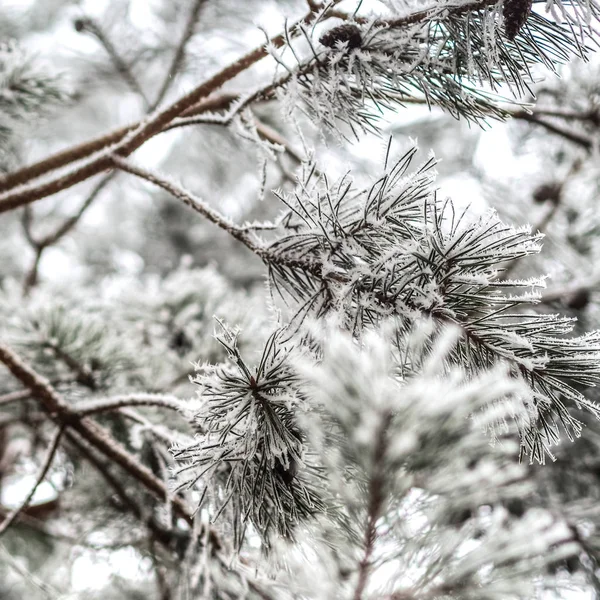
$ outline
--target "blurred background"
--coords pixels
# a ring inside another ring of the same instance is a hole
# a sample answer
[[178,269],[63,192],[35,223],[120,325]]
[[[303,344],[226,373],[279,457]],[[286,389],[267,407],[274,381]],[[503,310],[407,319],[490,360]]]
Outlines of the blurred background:
[[[0,216],[0,331],[71,400],[141,389],[193,397],[193,362],[220,361],[224,353],[213,338],[215,315],[243,331],[241,343],[249,353],[259,348],[275,320],[261,262],[237,242],[163,192],[122,173],[95,178],[20,210]],[[276,101],[254,104],[255,116],[263,131],[289,151],[267,156],[244,131],[216,124],[197,124],[158,135],[134,154],[140,164],[166,172],[236,222],[274,220],[283,207],[270,190],[292,186],[299,159],[313,148],[318,165],[334,178],[351,169],[359,178],[380,170],[391,134],[397,152],[418,141],[423,162],[431,149],[439,161],[438,193],[473,211],[497,210],[505,221],[545,233],[543,254],[518,263],[509,274],[517,279],[547,273],[547,288],[537,310],[566,313],[577,319],[577,333],[600,327],[600,161],[600,64],[593,60],[562,66],[558,75],[540,70],[522,106],[511,105],[512,120],[474,125],[422,105],[408,105],[398,114],[385,114],[381,133],[343,144],[303,121],[303,140],[293,124],[284,119]],[[69,146],[140,119],[160,100],[171,101],[253,47],[307,11],[306,0],[209,0],[0,0],[0,172],[8,172]],[[18,523],[0,543],[0,599],[44,598],[171,598],[172,582],[186,563],[174,565],[99,476],[94,464],[75,451],[61,453],[48,479]],[[18,505],[33,482],[50,436],[35,406],[5,371],[0,370],[0,515]],[[583,439],[559,447],[555,464],[535,468],[540,479],[540,504],[560,502],[563,497],[600,500],[600,426],[581,414],[587,425]],[[114,435],[168,479],[168,446],[177,441],[170,432],[185,427],[176,415],[146,413],[131,426],[124,416],[105,418]],[[267,59],[226,86],[223,93],[238,93],[272,77],[273,61]],[[593,561],[556,564],[597,584],[597,564]],[[16,105],[10,87],[41,79],[46,87],[32,89],[27,106]],[[167,77],[188,28],[188,38],[175,74]],[[364,2],[364,12],[380,3]],[[189,17],[200,6],[193,24]]]

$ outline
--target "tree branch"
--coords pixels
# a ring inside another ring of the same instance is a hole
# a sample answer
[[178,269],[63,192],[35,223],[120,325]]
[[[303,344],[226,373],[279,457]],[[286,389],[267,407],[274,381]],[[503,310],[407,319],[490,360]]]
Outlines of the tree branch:
[[184,58],[187,44],[193,35],[195,27],[199,17],[200,10],[206,0],[195,0],[189,15],[181,38],[173,56],[172,61],[155,100],[149,110],[153,110],[161,103],[179,71]]
[[164,482],[159,479],[133,456],[102,427],[87,417],[81,418],[75,414],[51,385],[49,381],[37,373],[6,345],[0,342],[0,359],[14,376],[33,392],[51,418],[60,424],[70,426],[108,458],[117,464],[152,493],[161,500],[165,501],[169,500],[178,514],[191,523],[194,516],[180,496],[172,497]]
[[18,401],[27,399],[31,397],[31,392],[28,388],[23,390],[15,391],[0,395],[0,406],[9,404]]
[[265,249],[257,244],[247,230],[236,225],[202,200],[194,196],[179,185],[163,176],[152,173],[115,154],[112,158],[114,165],[123,171],[132,174],[158,186],[177,198],[226,232],[249,248],[254,253],[261,257],[265,255]]
[[[86,158],[108,146],[119,142],[129,133],[139,127],[142,122],[138,121],[129,125],[121,127],[91,140],[70,147],[38,162],[2,176],[0,176],[0,191],[7,191],[50,172]],[[215,110],[226,108],[238,96],[224,93],[206,98],[182,113],[181,117],[188,117]]]
[[182,401],[174,396],[161,395],[157,394],[133,394],[124,396],[117,396],[109,398],[86,401],[76,404],[72,407],[72,411],[76,414],[81,417],[99,413],[117,410],[124,408],[138,406],[151,406],[169,409],[176,412],[180,412],[184,405]]
[[[119,140],[113,147],[115,132],[99,146],[99,140],[93,140],[84,146],[89,157],[89,146],[97,148],[98,154],[79,167],[63,175],[42,184],[14,189],[18,184],[24,184],[31,179],[31,172],[39,171],[48,172],[47,166],[32,165],[29,169],[29,176],[24,178],[22,172],[13,173],[10,190],[0,196],[0,213],[25,205],[68,188],[114,166],[112,155],[127,156],[156,134],[161,132],[176,117],[183,116],[186,110],[191,109],[202,100],[260,60],[269,54],[265,45],[255,49],[220,71],[162,111],[155,113],[132,128],[127,128],[126,134],[121,138],[122,129],[118,131]],[[270,39],[269,44],[275,47],[281,47],[285,42],[285,34],[281,33]],[[53,169],[83,157],[77,153],[67,162],[61,160],[54,164]],[[311,11],[296,24],[308,22],[312,16]],[[8,175],[0,184],[8,189]]]
[[59,446],[60,441],[64,430],[64,426],[60,426],[53,437],[44,460],[38,476],[30,491],[21,504],[10,513],[6,517],[0,524],[0,538],[18,517],[21,512],[29,505],[36,491],[46,477]]
[[584,135],[551,122],[545,119],[540,118],[539,114],[522,111],[515,111],[510,114],[515,118],[526,121],[532,124],[540,126],[550,132],[558,135],[582,147],[588,151],[591,151],[593,147],[593,143],[592,139]]

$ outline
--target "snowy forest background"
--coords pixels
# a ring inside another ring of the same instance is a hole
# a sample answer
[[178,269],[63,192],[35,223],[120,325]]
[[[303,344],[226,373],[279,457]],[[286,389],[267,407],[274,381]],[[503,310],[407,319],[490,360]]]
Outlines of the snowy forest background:
[[[250,0],[0,0],[0,598],[190,599],[195,598],[374,598],[392,600],[551,598],[596,598],[600,590],[600,430],[595,383],[600,380],[600,162],[600,65],[596,54],[599,8],[590,1],[534,3],[475,2]],[[165,108],[216,76],[217,84],[124,159],[118,149]],[[75,160],[33,175],[24,167],[115,130],[119,134]],[[79,177],[99,155],[102,168]],[[239,70],[218,79],[232,63]]]

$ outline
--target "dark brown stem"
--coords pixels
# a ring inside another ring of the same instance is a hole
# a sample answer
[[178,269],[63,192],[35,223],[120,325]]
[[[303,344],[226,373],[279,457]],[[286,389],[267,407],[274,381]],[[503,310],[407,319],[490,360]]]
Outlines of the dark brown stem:
[[387,414],[382,417],[372,458],[372,464],[373,472],[369,480],[368,493],[367,520],[364,539],[364,552],[358,568],[358,578],[353,598],[355,600],[361,600],[366,586],[371,568],[371,558],[374,550],[377,534],[377,522],[381,515],[386,495],[385,491],[386,471],[384,461],[387,448],[387,430],[391,417]]

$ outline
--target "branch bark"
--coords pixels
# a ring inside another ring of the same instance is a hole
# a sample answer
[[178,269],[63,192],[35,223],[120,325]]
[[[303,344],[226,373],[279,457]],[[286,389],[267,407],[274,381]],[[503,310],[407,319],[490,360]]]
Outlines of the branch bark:
[[[226,67],[169,106],[135,125],[127,127],[125,134],[122,129],[82,145],[78,150],[66,151],[62,157],[51,157],[45,161],[16,172],[0,181],[0,186],[8,191],[0,196],[0,213],[25,205],[68,188],[113,167],[112,155],[128,156],[145,142],[160,132],[177,117],[184,116],[187,110],[191,110],[194,106],[241,73],[269,54],[265,46],[260,46]],[[61,176],[47,182],[28,187],[12,189],[31,180],[34,172],[38,176],[91,155],[94,150],[98,152],[96,156],[91,156],[87,162]],[[275,47],[281,47],[285,42],[285,34],[281,33],[269,40],[269,44]],[[314,13],[310,12],[296,24],[309,22]]]
[[180,496],[171,496],[163,481],[158,478],[132,455],[101,426],[87,417],[80,418],[65,402],[52,386],[49,381],[37,373],[6,345],[0,342],[0,360],[18,380],[26,386],[40,402],[46,413],[61,426],[67,426],[73,429],[98,450],[128,473],[161,501],[170,501],[178,515],[190,523],[193,523],[193,513]]
[[59,446],[60,441],[64,431],[64,426],[60,426],[53,437],[44,460],[38,476],[29,493],[20,505],[7,515],[3,522],[0,523],[0,537],[5,533],[12,524],[19,516],[22,511],[26,509],[35,494],[36,491],[45,478],[50,468]]

